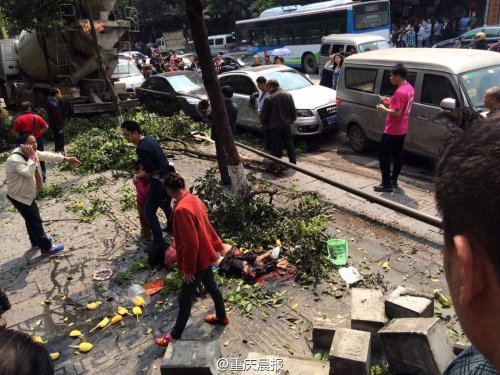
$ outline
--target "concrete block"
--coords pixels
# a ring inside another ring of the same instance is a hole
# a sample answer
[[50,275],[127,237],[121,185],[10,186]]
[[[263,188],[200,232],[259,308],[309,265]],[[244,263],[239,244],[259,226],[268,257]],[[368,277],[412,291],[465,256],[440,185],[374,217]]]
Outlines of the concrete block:
[[467,337],[462,337],[464,338],[459,339],[459,341],[454,343],[453,346],[453,348],[454,354],[458,356],[460,353],[467,349],[471,346],[471,344]]
[[390,369],[391,373],[395,373],[437,375],[442,374],[446,367],[454,358],[453,350],[448,339],[444,326],[438,318],[403,318],[392,320],[386,327],[379,331],[379,336],[382,343],[384,353]]
[[217,341],[186,341],[180,340],[169,343],[160,368],[161,375],[212,375],[210,367],[216,368],[216,364],[221,355],[221,348]]
[[425,294],[411,289],[400,286],[388,296],[385,302],[385,310],[387,315],[392,318],[416,318],[420,317],[429,318],[433,317],[434,311],[434,300],[431,295],[427,298]]
[[[330,366],[327,362],[309,359],[287,357],[283,357],[261,353],[254,352],[250,352],[244,362],[244,366],[251,367],[244,371],[238,372],[240,374],[251,375],[249,374],[262,375],[276,375],[286,373],[290,375],[328,375],[330,371]],[[259,362],[262,364],[273,363],[277,365],[274,369],[264,370],[262,366],[259,371]],[[230,371],[226,371],[226,373],[231,373]]]
[[373,350],[377,352],[381,352],[381,345],[377,334],[380,329],[384,327],[385,323],[385,316],[384,297],[382,291],[373,289],[368,289],[354,288],[352,290],[351,307],[351,328],[355,330],[363,331],[371,333],[371,345]]
[[312,336],[314,349],[319,349],[328,351],[330,350],[336,329],[341,328],[350,328],[350,316],[339,314],[337,311],[329,309],[315,308],[313,312],[313,329]]
[[370,333],[368,332],[339,328],[335,334],[330,352],[330,363],[331,373],[334,375],[369,375],[371,366],[371,346]]

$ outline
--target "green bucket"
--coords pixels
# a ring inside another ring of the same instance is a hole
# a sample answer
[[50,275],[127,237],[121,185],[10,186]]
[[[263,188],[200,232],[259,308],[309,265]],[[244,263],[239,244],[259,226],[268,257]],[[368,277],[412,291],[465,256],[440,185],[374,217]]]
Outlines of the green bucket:
[[348,244],[346,240],[342,239],[331,239],[327,241],[328,258],[332,264],[340,266],[346,265],[348,261]]

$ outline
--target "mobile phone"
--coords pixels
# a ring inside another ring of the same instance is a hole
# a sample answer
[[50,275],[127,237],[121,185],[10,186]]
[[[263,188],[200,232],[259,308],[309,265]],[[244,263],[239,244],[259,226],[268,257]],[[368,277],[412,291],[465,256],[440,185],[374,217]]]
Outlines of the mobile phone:
[[384,101],[384,97],[380,96],[382,95],[377,95],[380,101],[383,102]]

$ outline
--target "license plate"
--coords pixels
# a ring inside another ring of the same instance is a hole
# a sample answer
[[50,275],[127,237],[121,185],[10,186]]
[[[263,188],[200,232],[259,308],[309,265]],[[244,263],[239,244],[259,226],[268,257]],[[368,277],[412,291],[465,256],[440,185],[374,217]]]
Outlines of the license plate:
[[331,125],[337,122],[337,116],[334,116],[327,118],[327,125]]

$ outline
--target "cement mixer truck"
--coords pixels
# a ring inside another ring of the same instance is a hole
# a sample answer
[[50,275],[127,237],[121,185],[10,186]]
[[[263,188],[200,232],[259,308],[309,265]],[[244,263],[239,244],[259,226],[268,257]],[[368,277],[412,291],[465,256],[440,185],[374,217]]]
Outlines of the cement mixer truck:
[[[90,0],[90,10],[85,5],[85,0],[80,6],[62,5],[59,17],[65,21],[66,27],[62,30],[46,33],[47,52],[54,86],[60,90],[70,114],[113,112],[114,106],[96,59],[95,50],[89,30],[88,13],[92,12],[94,24],[99,31],[98,38],[104,66],[110,78],[118,62],[118,50],[130,44],[130,35],[138,30],[137,13],[134,8],[126,8],[121,20],[113,11],[115,0]],[[51,86],[49,74],[42,47],[42,38],[40,33],[23,31],[18,39],[5,39],[0,41],[0,93],[7,106],[20,105],[21,102],[28,100],[38,106],[43,106]],[[123,110],[137,106],[137,100],[122,100],[120,104]],[[123,90],[118,83],[114,85],[117,91]]]

